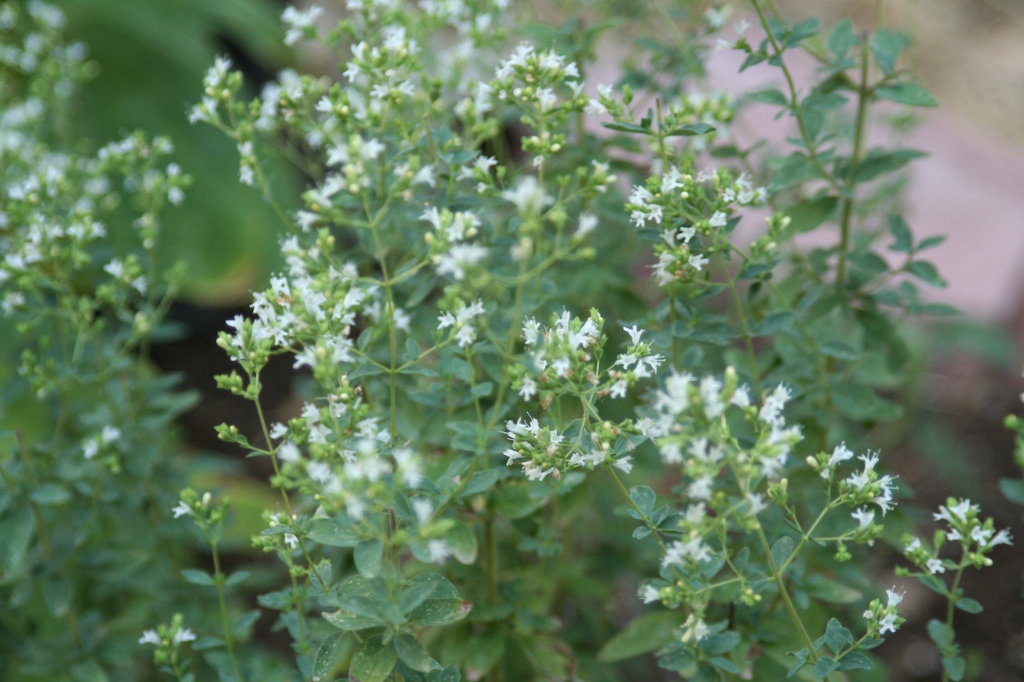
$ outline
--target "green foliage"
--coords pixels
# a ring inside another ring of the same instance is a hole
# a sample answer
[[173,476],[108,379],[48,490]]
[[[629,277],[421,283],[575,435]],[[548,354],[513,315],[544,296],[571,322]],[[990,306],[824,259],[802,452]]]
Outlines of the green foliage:
[[[870,652],[901,625],[899,590],[879,592],[855,555],[880,540],[899,500],[898,483],[869,448],[871,429],[903,414],[893,394],[908,378],[911,358],[899,319],[947,311],[923,299],[917,287],[944,285],[934,265],[919,256],[942,239],[918,239],[888,196],[891,184],[922,152],[864,145],[875,102],[931,107],[935,101],[898,66],[907,37],[882,28],[863,35],[847,20],[828,30],[813,18],[793,24],[752,0],[760,29],[725,44],[780,84],[742,97],[700,93],[707,47],[726,22],[720,10],[697,16],[690,3],[651,3],[606,20],[542,27],[498,3],[357,3],[327,32],[319,8],[285,10],[285,43],[321,42],[340,66],[340,78],[284,71],[255,98],[229,57],[214,58],[184,120],[207,125],[174,133],[204,147],[211,131],[230,141],[238,154],[238,178],[269,202],[269,211],[218,185],[193,204],[204,219],[244,225],[217,244],[249,241],[250,212],[282,221],[281,270],[217,339],[238,368],[216,378],[217,386],[252,403],[259,430],[223,423],[219,438],[268,463],[270,497],[248,555],[229,532],[230,500],[183,486],[170,421],[189,404],[144,359],[181,276],[161,282],[162,264],[198,245],[182,230],[182,250],[160,249],[159,215],[182,198],[187,176],[164,160],[170,142],[134,135],[92,156],[54,155],[57,98],[35,108],[31,93],[64,93],[83,71],[75,51],[62,52],[56,23],[45,34],[48,68],[5,71],[4,106],[24,110],[20,144],[3,161],[1,304],[24,352],[2,409],[40,400],[44,426],[31,434],[5,416],[0,507],[0,635],[14,643],[0,670],[10,680],[145,677],[120,665],[138,633],[159,668],[177,679],[410,681],[624,679],[645,653],[684,679],[835,679],[875,667]],[[928,624],[949,680],[966,674],[952,627],[952,612],[982,610],[959,586],[965,569],[988,566],[994,548],[1011,540],[967,500],[950,499],[934,517],[947,523],[928,543],[908,535],[902,546],[912,575],[947,601],[948,617]],[[148,12],[133,3],[80,3],[76,22],[98,31],[138,23],[132,49],[178,59],[182,74],[210,61],[208,31],[177,36],[187,11],[259,42],[273,31],[245,2],[197,5],[179,0]],[[773,107],[794,126],[784,148],[736,138],[733,122],[751,105]],[[295,411],[277,423],[267,417],[265,369],[277,355],[302,372]],[[587,96],[588,73],[600,38],[636,41],[618,82]],[[292,202],[277,200],[280,158],[292,160],[310,183]],[[117,222],[119,204],[137,211],[131,239],[103,241],[98,216]],[[27,18],[5,7],[0,26],[28,46],[26,21],[47,22],[34,3]],[[788,65],[798,49],[820,62],[813,81],[798,86]],[[635,586],[639,602],[611,613],[624,585]],[[793,238],[816,230],[823,244],[805,253]],[[751,238],[746,222],[757,209],[767,214],[766,226]],[[267,627],[289,641],[291,652],[265,646]],[[127,595],[133,610],[114,618],[113,594]],[[229,220],[212,204],[245,206]],[[199,263],[198,281],[224,272]]]

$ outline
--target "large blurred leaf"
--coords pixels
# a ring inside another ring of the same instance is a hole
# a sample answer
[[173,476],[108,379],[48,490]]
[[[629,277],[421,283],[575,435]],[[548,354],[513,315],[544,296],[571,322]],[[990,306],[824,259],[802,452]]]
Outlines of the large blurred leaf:
[[[244,54],[255,70],[273,75],[289,57],[280,41],[279,8],[267,0],[147,0],[59,0],[68,18],[67,35],[88,45],[90,56],[101,67],[97,77],[83,86],[69,133],[89,151],[136,129],[171,137],[176,149],[175,160],[195,179],[184,204],[165,213],[159,255],[163,267],[182,260],[188,264],[187,296],[207,302],[225,303],[240,300],[276,263],[277,237],[282,227],[255,190],[238,184],[238,156],[231,141],[209,126],[188,124],[187,109],[201,98],[203,75],[217,54],[225,53],[229,47]],[[295,174],[281,163],[267,170],[281,188],[295,184]],[[112,232],[128,226],[111,221]],[[281,192],[277,196],[295,196],[297,192]]]

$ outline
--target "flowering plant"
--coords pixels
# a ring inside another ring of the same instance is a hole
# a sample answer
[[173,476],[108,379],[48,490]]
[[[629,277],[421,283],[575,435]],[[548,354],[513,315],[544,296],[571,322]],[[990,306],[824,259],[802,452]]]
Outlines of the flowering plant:
[[[921,154],[910,149],[865,149],[873,103],[928,107],[934,101],[897,63],[906,38],[882,27],[862,37],[845,21],[825,34],[815,19],[792,25],[752,0],[760,33],[726,27],[724,11],[696,12],[692,3],[650,3],[626,24],[570,22],[524,41],[507,1],[419,2],[348,0],[332,26],[321,7],[285,10],[286,43],[323,42],[337,61],[338,78],[284,71],[253,98],[227,56],[212,64],[189,120],[214,126],[238,145],[240,182],[257,188],[282,219],[282,269],[217,339],[237,368],[216,378],[218,387],[252,402],[260,428],[218,427],[219,438],[269,462],[275,498],[251,544],[283,567],[276,581],[225,567],[220,551],[229,502],[189,487],[158,513],[191,522],[209,548],[212,570],[184,569],[185,581],[218,597],[213,628],[197,609],[141,636],[162,668],[181,681],[195,679],[184,647],[190,642],[222,680],[274,679],[445,682],[467,679],[617,679],[616,664],[653,651],[660,667],[687,679],[830,679],[877,664],[869,652],[901,624],[899,587],[873,600],[874,583],[850,558],[876,541],[903,548],[914,575],[964,611],[979,610],[958,588],[961,574],[1009,539],[969,503],[951,501],[935,516],[951,525],[930,547],[887,530],[901,491],[867,446],[870,425],[899,417],[900,407],[880,394],[906,378],[909,354],[896,317],[947,310],[922,300],[915,282],[942,285],[933,265],[919,256],[938,240],[915,238],[881,181]],[[743,68],[775,69],[784,87],[734,97],[703,92],[709,43],[744,54]],[[775,106],[795,124],[794,148],[769,154],[734,127],[746,106]],[[637,35],[655,29],[610,85],[597,85],[590,71],[600,37]],[[280,355],[303,377],[295,412],[276,418],[265,410],[265,368]],[[310,177],[299,211],[289,215],[274,197],[265,161],[276,148]],[[246,642],[264,610],[290,641],[296,665]],[[154,297],[136,260],[122,259],[106,267],[122,296]],[[948,616],[932,633],[950,680],[965,674]],[[819,80],[800,90],[789,67],[790,52],[802,49],[819,62]],[[175,200],[180,177],[170,169],[153,175],[151,201]],[[81,446],[90,461],[122,435],[98,427]],[[829,244],[805,251],[797,235],[833,226]],[[124,320],[138,334],[150,330],[157,305]],[[961,559],[939,557],[944,541],[961,544]],[[237,611],[249,588],[262,610]],[[853,136],[842,135],[841,116],[854,111]],[[767,226],[755,235],[747,225],[759,211]],[[878,253],[885,238],[896,264]],[[954,572],[951,588],[936,575]]]

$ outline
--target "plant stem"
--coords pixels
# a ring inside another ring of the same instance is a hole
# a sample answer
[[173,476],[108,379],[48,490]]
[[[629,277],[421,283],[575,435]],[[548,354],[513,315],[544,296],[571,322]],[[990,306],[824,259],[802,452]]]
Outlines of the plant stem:
[[[962,559],[955,576],[951,587],[947,595],[946,630],[950,640],[946,642],[946,646],[951,649],[953,644],[953,622],[955,610],[955,604],[959,590],[959,586],[966,566],[965,560]],[[942,666],[942,682],[949,682],[949,673],[945,666]],[[946,651],[942,651],[943,656],[947,656]]]
[[799,114],[799,97],[792,74],[782,57],[783,51],[771,30],[761,4],[758,0],[750,0],[759,18],[760,23],[766,33],[787,83],[790,99],[788,106],[794,113],[800,134],[809,158],[823,179],[835,190],[841,192],[842,188],[833,176],[824,166],[817,152],[816,146],[810,136],[802,118]]
[[234,649],[234,639],[229,620],[224,587],[225,577],[221,570],[219,552],[217,548],[217,542],[211,534],[208,527],[204,523],[203,531],[211,550],[212,558],[214,565],[214,581],[217,592],[226,648],[235,677],[238,682],[244,682],[238,665]]
[[[780,596],[788,613],[809,653],[809,660],[813,663],[819,659],[813,643],[797,612],[786,587],[784,576],[777,566],[771,552],[771,548],[764,533],[762,526],[758,523],[756,527],[756,532],[770,569],[777,585]],[[823,679],[828,680],[828,675]]]
[[869,76],[868,41],[866,37],[862,40],[861,53],[861,75],[858,92],[858,100],[853,147],[846,176],[841,194],[843,205],[840,223],[839,257],[836,274],[836,287],[842,289],[846,278],[847,254],[849,244],[852,210],[855,202],[854,191],[857,183],[856,172],[860,161],[864,140],[868,109],[871,93],[868,82]]

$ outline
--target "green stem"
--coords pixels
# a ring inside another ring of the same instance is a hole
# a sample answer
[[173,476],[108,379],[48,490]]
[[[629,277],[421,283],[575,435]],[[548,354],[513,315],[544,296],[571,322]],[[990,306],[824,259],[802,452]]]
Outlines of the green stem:
[[225,641],[225,645],[235,677],[238,682],[243,681],[237,661],[234,649],[234,638],[231,628],[228,613],[224,587],[225,577],[221,570],[219,552],[217,548],[217,542],[210,533],[209,529],[204,523],[203,531],[210,546],[214,567],[214,581],[217,592]]
[[822,179],[838,192],[842,191],[840,185],[824,166],[817,152],[816,146],[809,134],[802,118],[799,113],[799,97],[792,74],[782,57],[784,51],[777,41],[771,30],[762,6],[759,0],[750,0],[759,18],[760,24],[766,33],[787,83],[790,99],[787,107],[794,112],[801,138],[808,153],[808,157],[817,170]]
[[624,498],[640,518],[643,523],[652,531],[652,535],[657,543],[663,555],[666,553],[667,549],[654,524],[649,518],[638,506],[632,498],[615,471],[611,465],[605,465],[605,468],[610,474],[617,487]]
[[[945,644],[951,648],[953,644],[953,624],[955,609],[955,604],[959,590],[959,586],[966,566],[966,558],[961,560],[951,587],[947,595],[946,626],[946,631],[949,636],[949,641]],[[949,682],[949,672],[943,665],[942,682]],[[942,651],[943,657],[947,656],[947,651]]]
[[[777,585],[780,596],[788,613],[809,653],[809,658],[812,663],[819,659],[813,643],[797,612],[787,589],[782,571],[778,568],[772,555],[770,546],[760,523],[756,524],[756,532],[774,579]],[[828,680],[828,675],[823,679]]]
[[848,169],[841,194],[843,204],[840,223],[840,233],[839,256],[836,275],[836,287],[842,288],[846,279],[847,253],[849,246],[851,219],[855,202],[854,191],[857,183],[856,172],[861,158],[865,135],[866,123],[871,92],[868,84],[869,76],[868,42],[866,38],[862,40],[861,69],[861,76],[858,91],[858,100],[853,147]]
[[752,338],[746,318],[745,310],[736,287],[736,279],[730,275],[729,270],[720,252],[716,252],[715,257],[720,267],[727,276],[726,283],[736,308],[737,317],[750,364],[750,371],[753,384],[754,395],[760,395],[761,391],[759,374],[756,355],[753,344]]

